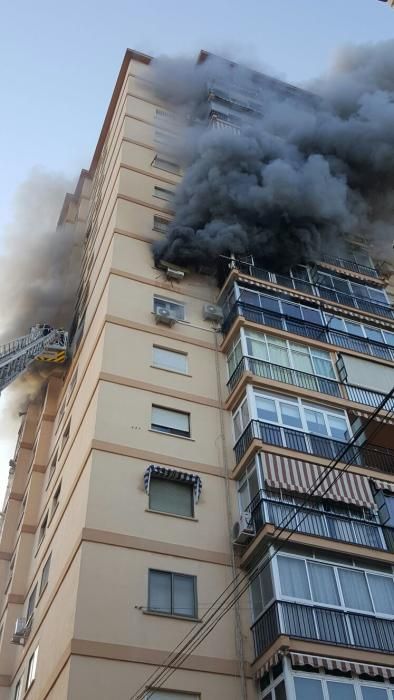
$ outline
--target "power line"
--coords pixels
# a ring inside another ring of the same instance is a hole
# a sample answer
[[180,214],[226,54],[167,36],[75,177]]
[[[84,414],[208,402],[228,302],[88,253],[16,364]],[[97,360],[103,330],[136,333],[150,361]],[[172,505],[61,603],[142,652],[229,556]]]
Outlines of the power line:
[[[302,519],[298,521],[296,527],[289,531],[284,539],[279,539],[284,531],[288,529],[289,523],[297,516],[299,511],[307,503],[329,474],[349,450],[355,445],[357,450],[356,456],[353,452],[344,469],[340,470],[325,490],[323,496],[330,490],[335,482],[339,480],[358,455],[363,447],[381,430],[384,423],[380,423],[369,437],[363,441],[362,445],[355,444],[366,428],[380,412],[394,393],[394,386],[364,424],[340,450],[331,463],[324,468],[322,475],[313,482],[314,488],[298,506],[294,506],[291,518],[286,517],[275,527],[271,547],[277,540],[280,544],[273,553],[249,575],[237,574],[204,614],[203,619],[213,610],[209,617],[203,624],[197,623],[167,656],[159,668],[147,678],[143,686],[141,686],[129,700],[138,700],[151,697],[153,692],[146,691],[146,686],[155,683],[155,689],[162,687],[163,683],[183,664],[190,655],[202,642],[238,600],[283,547],[297,530],[309,513],[304,513]],[[386,420],[394,408],[387,412]],[[239,586],[244,586],[241,590],[237,592]],[[236,583],[241,576],[242,580]],[[219,601],[226,596],[222,602]]]

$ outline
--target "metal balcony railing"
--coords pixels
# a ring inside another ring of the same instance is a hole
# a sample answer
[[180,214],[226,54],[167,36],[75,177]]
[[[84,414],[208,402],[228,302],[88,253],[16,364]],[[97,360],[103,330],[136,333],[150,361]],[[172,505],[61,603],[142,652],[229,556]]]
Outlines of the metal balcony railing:
[[234,446],[235,459],[238,464],[254,439],[260,440],[265,444],[283,448],[332,460],[341,455],[341,461],[358,466],[370,468],[377,471],[394,474],[394,451],[387,448],[382,448],[369,444],[363,447],[353,445],[344,451],[348,443],[330,438],[321,436],[268,423],[258,420],[251,420]]
[[[326,394],[335,397],[344,399],[376,409],[382,402],[385,397],[384,393],[375,391],[362,387],[319,376],[254,358],[243,356],[227,383],[230,393],[246,371],[250,371],[255,376],[296,386],[307,390]],[[389,411],[394,409],[394,399],[388,401],[384,409]]]
[[325,262],[334,266],[339,267],[374,278],[378,278],[378,271],[374,267],[363,265],[354,261],[349,260],[334,256],[326,255],[321,255],[320,258],[321,262]]
[[236,260],[231,261],[232,267],[242,273],[255,278],[273,283],[292,289],[323,299],[373,314],[383,316],[389,318],[394,318],[394,312],[390,305],[371,301],[363,297],[357,297],[349,293],[341,292],[321,284],[317,281],[314,283],[302,279],[275,273],[275,274],[249,263]]
[[267,497],[265,491],[259,491],[250,504],[247,509],[255,529],[256,533],[263,528],[265,524],[269,524],[307,534],[344,542],[356,544],[366,547],[394,552],[394,528],[383,526],[373,519],[364,519],[341,515],[308,507],[302,507]]
[[242,316],[248,321],[285,331],[335,346],[391,361],[394,361],[394,347],[379,342],[366,339],[340,331],[330,329],[329,325],[325,326],[306,321],[272,311],[267,311],[255,306],[242,302],[236,302],[225,318],[222,327],[223,333],[227,334],[235,320],[238,316]]
[[339,646],[353,647],[388,653],[392,653],[394,642],[394,620],[318,606],[313,606],[284,601],[275,601],[259,619],[253,624],[252,629],[256,657],[261,656],[281,633],[293,638],[323,642]]

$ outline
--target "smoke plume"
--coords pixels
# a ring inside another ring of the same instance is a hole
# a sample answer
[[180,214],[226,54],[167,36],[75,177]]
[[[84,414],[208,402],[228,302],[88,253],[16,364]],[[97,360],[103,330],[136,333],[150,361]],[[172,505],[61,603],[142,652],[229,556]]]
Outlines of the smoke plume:
[[[175,197],[175,216],[166,238],[154,244],[154,258],[198,268],[222,254],[252,255],[262,264],[275,268],[284,268],[296,263],[316,260],[322,252],[346,255],[346,244],[353,239],[365,239],[383,259],[391,254],[394,213],[394,39],[380,44],[345,48],[340,52],[330,73],[301,91],[212,56],[198,66],[193,61],[162,58],[153,63],[154,85],[158,98],[169,104],[184,126],[168,148],[185,171]],[[239,113],[240,130],[206,128],[206,120],[211,108],[226,114],[229,105],[224,102],[209,106],[208,96],[211,86],[218,95],[222,91],[250,104],[254,111]]]

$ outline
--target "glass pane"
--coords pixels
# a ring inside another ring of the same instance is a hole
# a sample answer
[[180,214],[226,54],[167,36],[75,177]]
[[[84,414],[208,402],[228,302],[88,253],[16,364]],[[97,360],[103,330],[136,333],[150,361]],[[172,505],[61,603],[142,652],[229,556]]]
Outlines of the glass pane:
[[245,429],[249,422],[249,415],[248,402],[246,401],[245,400],[240,409],[242,419],[242,423],[243,429]]
[[391,577],[369,574],[367,576],[371,591],[376,612],[385,614],[394,615],[394,582]]
[[356,335],[362,337],[364,337],[363,329],[361,325],[357,323],[349,322],[351,321],[346,321],[346,325],[347,331],[351,334]]
[[312,374],[314,371],[311,359],[308,352],[302,351],[304,352],[292,351],[292,357],[295,369]]
[[275,700],[286,700],[286,696],[285,687],[284,681],[281,681],[275,688]]
[[301,310],[299,306],[292,303],[282,301],[282,309],[284,314],[293,318],[301,319],[302,317]]
[[282,594],[290,597],[310,600],[311,599],[305,563],[303,560],[289,557],[279,556],[277,557],[280,581]]
[[322,325],[323,321],[322,320],[321,313],[318,311],[314,309],[303,306],[301,308],[303,318],[307,321],[313,323],[320,325]]
[[251,498],[249,492],[249,485],[247,480],[245,480],[241,487],[239,489],[240,506],[243,511],[247,511],[246,510],[251,500]]
[[291,427],[302,428],[302,423],[301,419],[298,405],[294,404],[289,404],[279,401],[282,419],[282,423],[287,426]]
[[184,373],[187,371],[187,356],[181,353],[176,352],[168,350],[162,348],[154,347],[153,350],[153,360],[154,364],[167,369],[170,369]]
[[279,301],[275,298],[264,295],[260,295],[260,304],[263,309],[280,313]]
[[378,302],[376,303],[385,304],[387,303],[386,296],[383,290],[381,290],[373,288],[368,288],[369,296],[372,300]]
[[250,474],[248,478],[249,484],[250,503],[253,500],[259,492],[259,486],[257,472],[255,468]]
[[259,576],[263,598],[264,606],[267,606],[274,597],[274,593],[271,572],[271,567],[269,563],[262,571]]
[[365,576],[363,572],[349,569],[339,569],[339,575],[345,606],[358,610],[371,611],[373,610],[372,604],[369,593]]
[[387,691],[384,689],[371,686],[361,686],[362,692],[362,696],[363,700],[387,700]]
[[387,343],[392,346],[394,346],[394,333],[388,332],[389,331],[384,331],[384,335]]
[[355,700],[355,691],[352,683],[347,683],[330,681],[327,681],[327,685],[329,700]]
[[340,601],[334,571],[332,567],[315,563],[308,563],[309,572],[313,598],[316,602],[333,605],[340,605]]
[[336,317],[331,317],[327,315],[326,318],[329,328],[333,330],[343,331],[347,330],[345,328],[344,320],[340,318]]
[[282,347],[277,343],[270,342],[268,343],[269,355],[269,359],[272,363],[286,367],[290,365],[288,353],[286,346]]
[[338,416],[328,415],[327,418],[330,429],[331,434],[335,439],[342,440],[346,440],[348,435],[348,431],[347,426],[345,419]]
[[149,609],[153,611],[159,611],[171,614],[171,574],[157,571],[149,571]]
[[237,440],[240,436],[242,434],[243,430],[241,422],[241,415],[240,411],[238,411],[233,418],[234,426],[234,431],[235,439]]
[[384,342],[383,336],[381,331],[379,329],[375,329],[367,326],[368,327],[364,327],[364,329],[368,338],[369,339],[374,341],[383,342]]
[[189,414],[178,412],[154,406],[152,408],[152,425],[162,428],[188,433],[189,431]]
[[323,700],[323,693],[322,688],[321,681],[316,679],[299,677],[294,677],[294,682],[296,694],[296,700]]
[[193,517],[193,486],[190,484],[162,479],[152,478],[150,483],[149,496],[149,507],[153,510],[180,515]]
[[190,576],[185,576],[173,575],[173,582],[174,589],[173,594],[173,610],[174,614],[183,615],[193,617],[196,615],[194,593],[194,578]]
[[255,335],[254,334],[254,338],[250,333],[246,338],[248,355],[263,360],[268,360],[268,353],[265,340],[263,337]]
[[240,289],[240,298],[241,302],[249,304],[254,306],[258,306],[260,305],[259,300],[259,294],[245,289]]
[[274,400],[265,397],[257,396],[255,397],[256,401],[256,405],[257,413],[259,419],[265,421],[278,422],[278,418],[275,404]]
[[251,586],[252,605],[253,611],[253,619],[256,619],[260,615],[263,610],[263,603],[261,591],[260,587],[259,576],[252,581]]
[[310,409],[305,409],[304,413],[307,423],[308,429],[311,433],[323,435],[327,435],[328,433],[323,414],[321,412]]

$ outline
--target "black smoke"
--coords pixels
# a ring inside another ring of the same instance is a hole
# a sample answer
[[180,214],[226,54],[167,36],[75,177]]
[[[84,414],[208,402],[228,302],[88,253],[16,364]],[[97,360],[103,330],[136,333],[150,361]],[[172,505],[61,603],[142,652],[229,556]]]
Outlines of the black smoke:
[[[154,258],[197,268],[214,262],[219,254],[253,255],[260,263],[282,269],[296,263],[316,260],[324,252],[346,255],[347,242],[364,239],[384,258],[390,254],[393,236],[394,200],[394,39],[377,45],[346,48],[340,53],[330,74],[308,86],[308,91],[297,90],[226,61],[211,57],[201,65],[188,61],[161,58],[153,64],[154,84],[158,97],[168,103],[185,127],[176,129],[178,136],[168,148],[184,168],[184,176],[176,191],[174,220],[165,239],[154,244]],[[206,121],[209,111],[208,94],[211,88],[253,101],[254,112],[238,114],[241,130],[206,128]]]

